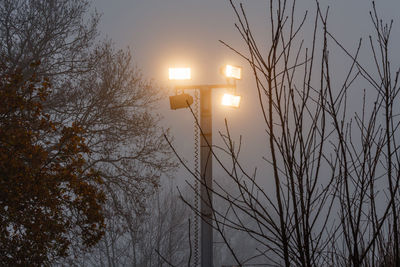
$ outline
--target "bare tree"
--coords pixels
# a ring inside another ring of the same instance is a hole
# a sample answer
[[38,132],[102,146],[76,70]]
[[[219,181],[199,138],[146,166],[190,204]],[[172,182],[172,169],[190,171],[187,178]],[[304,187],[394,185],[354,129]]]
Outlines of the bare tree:
[[94,44],[95,39],[98,34],[97,30],[97,26],[99,19],[99,15],[95,13],[91,15],[88,12],[90,5],[89,1],[69,0],[53,1],[55,0],[19,0],[15,1],[5,0],[0,1],[0,41],[1,45],[0,49],[0,53],[3,63],[11,69],[18,69],[27,70],[30,64],[33,62],[41,61],[39,74],[50,76],[64,74],[70,75],[84,71],[91,67],[96,62],[91,60],[89,51]]
[[[218,202],[223,202],[225,209],[212,205],[214,230],[218,233],[232,255],[234,264],[241,265],[258,263],[267,266],[399,266],[398,214],[399,184],[398,108],[394,105],[398,100],[399,87],[398,82],[399,68],[393,68],[390,62],[389,43],[392,23],[386,24],[380,19],[373,3],[371,19],[375,35],[369,37],[368,47],[364,48],[361,38],[354,52],[343,46],[328,28],[328,8],[322,9],[317,0],[312,18],[308,12],[298,16],[296,5],[297,1],[271,0],[268,5],[270,34],[266,52],[254,35],[243,5],[230,2],[237,19],[236,27],[247,48],[246,52],[239,51],[222,41],[229,48],[245,59],[253,72],[268,141],[265,159],[270,168],[270,173],[252,173],[244,169],[239,159],[240,143],[234,142],[227,123],[225,132],[220,134],[225,147],[212,147],[214,159],[224,170],[235,190],[228,190],[214,179],[214,189],[208,188]],[[232,231],[242,232],[259,245],[255,254],[246,257],[238,255],[236,246],[230,239]],[[347,68],[344,76],[338,76],[336,67],[330,64],[331,51],[343,52],[341,69]],[[269,178],[273,180],[275,195],[268,195],[264,186]],[[362,63],[359,56],[369,51],[372,62]],[[232,163],[228,166],[220,154],[220,150],[230,157]],[[186,166],[195,179],[198,175]],[[354,99],[361,105],[354,105]],[[312,37],[305,40],[303,36]]]

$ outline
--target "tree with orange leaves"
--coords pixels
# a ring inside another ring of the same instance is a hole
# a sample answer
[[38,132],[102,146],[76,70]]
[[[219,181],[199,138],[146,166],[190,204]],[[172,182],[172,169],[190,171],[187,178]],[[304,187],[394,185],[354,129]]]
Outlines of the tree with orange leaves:
[[86,248],[93,245],[103,236],[104,220],[102,206],[105,201],[104,193],[100,190],[101,178],[96,171],[85,167],[85,158],[89,152],[83,137],[83,130],[78,124],[58,125],[51,120],[51,116],[43,112],[42,105],[49,93],[50,89],[49,81],[36,79],[34,74],[29,80],[20,73],[2,74],[0,78],[0,234],[0,265],[40,265],[48,263],[57,258],[67,256],[69,247],[79,244]]

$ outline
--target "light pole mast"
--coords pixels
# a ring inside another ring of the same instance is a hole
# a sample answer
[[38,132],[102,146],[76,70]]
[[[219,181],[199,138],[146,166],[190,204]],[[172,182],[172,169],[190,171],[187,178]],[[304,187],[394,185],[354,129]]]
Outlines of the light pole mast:
[[[212,200],[212,131],[212,89],[225,88],[236,89],[236,84],[213,84],[211,85],[199,85],[175,86],[176,90],[198,89],[200,92],[200,129],[201,133],[200,140],[200,204],[201,226],[201,267],[213,267],[213,241]],[[191,103],[187,102],[186,106]],[[181,102],[183,102],[184,98],[183,97]]]
[[212,219],[212,190],[212,153],[211,149],[212,141],[212,87],[204,87],[200,89],[200,127],[202,132],[200,142],[200,173],[201,177],[200,198],[201,204],[200,202],[201,218],[202,218],[201,225],[201,267],[209,267],[213,266],[213,242]]

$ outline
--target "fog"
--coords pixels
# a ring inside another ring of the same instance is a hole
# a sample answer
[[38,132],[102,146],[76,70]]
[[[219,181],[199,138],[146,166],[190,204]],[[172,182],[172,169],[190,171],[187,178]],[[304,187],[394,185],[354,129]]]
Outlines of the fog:
[[[228,122],[233,139],[238,140],[242,136],[241,163],[250,173],[257,167],[258,178],[266,193],[274,196],[272,170],[263,157],[270,158],[267,137],[261,113],[253,74],[246,61],[219,41],[223,41],[247,56],[247,48],[235,27],[236,19],[228,1],[169,1],[119,1],[114,3],[104,0],[97,0],[94,6],[102,15],[100,29],[104,37],[112,39],[118,47],[131,49],[138,66],[146,77],[153,80],[166,94],[165,100],[153,110],[162,114],[164,127],[171,130],[174,147],[190,168],[194,165],[194,121],[189,109],[170,110],[167,95],[175,94],[173,87],[177,84],[167,80],[167,69],[171,66],[190,66],[192,70],[192,79],[184,84],[217,84],[225,82],[218,69],[226,63],[243,66],[243,79],[237,83],[237,93],[243,97],[239,110],[222,107],[219,102],[224,90],[218,89],[213,91],[213,141],[216,146],[224,146],[219,132],[225,132],[225,118]],[[369,13],[373,5],[362,0],[349,2],[350,1],[321,1],[322,10],[329,6],[328,26],[331,33],[351,52],[355,52],[360,38],[364,39],[360,62],[372,69],[371,55],[368,50],[368,38],[374,30]],[[244,2],[244,7],[254,34],[262,50],[270,46],[270,23],[268,17],[268,2],[255,0]],[[378,12],[387,19],[394,18],[392,35],[392,48],[400,43],[400,20],[397,12],[400,8],[399,1],[387,1],[377,3]],[[312,31],[316,6],[315,0],[297,3],[297,18],[300,23],[305,10],[311,10],[305,24],[304,38],[306,46],[311,47]],[[340,48],[334,46],[330,52],[334,57],[329,58],[334,70],[338,85],[343,79],[350,61]],[[174,176],[173,181],[183,190],[187,190],[186,181],[193,184],[193,178],[184,168],[180,168]],[[224,184],[225,175],[214,161],[213,179]],[[361,102],[355,97],[349,101],[349,115],[361,109]],[[391,56],[393,62],[399,62],[400,55],[393,50]],[[367,87],[366,83],[360,82],[359,88]],[[247,250],[255,249],[249,243]],[[218,152],[224,161],[223,153]]]

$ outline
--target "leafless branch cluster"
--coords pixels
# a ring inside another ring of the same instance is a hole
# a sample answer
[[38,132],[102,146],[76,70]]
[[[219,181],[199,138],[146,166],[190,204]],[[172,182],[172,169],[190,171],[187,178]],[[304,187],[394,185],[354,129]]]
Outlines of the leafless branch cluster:
[[[138,216],[131,212],[127,212],[125,207],[120,206],[119,208],[111,207],[107,209],[109,221],[104,238],[92,249],[90,253],[82,253],[82,251],[76,251],[77,255],[73,255],[67,263],[82,266],[170,266],[169,263],[175,266],[184,266],[188,260],[190,251],[188,227],[190,215],[190,211],[184,203],[180,201],[178,196],[172,187],[157,192],[147,200],[145,213]],[[127,207],[135,210],[135,203],[126,203]]]
[[[317,0],[312,18],[308,12],[299,17],[296,8],[297,1],[271,0],[268,5],[269,33],[267,51],[253,33],[244,5],[230,2],[237,19],[236,27],[246,46],[246,52],[240,51],[220,41],[247,61],[253,73],[268,141],[265,159],[271,169],[270,173],[252,173],[244,169],[238,157],[241,143],[235,143],[226,124],[226,132],[221,134],[225,148],[212,147],[215,163],[221,166],[235,189],[229,190],[214,179],[214,189],[208,188],[218,203],[223,203],[223,209],[213,204],[213,227],[225,243],[236,265],[261,263],[265,266],[400,266],[399,235],[399,181],[400,169],[398,109],[395,104],[399,99],[398,68],[390,64],[390,36],[393,22],[386,24],[379,16],[374,3],[370,15],[374,31],[366,45],[360,39],[355,50],[345,48],[330,30],[328,20],[329,8],[322,8]],[[248,258],[239,257],[239,246],[230,241],[232,231],[245,233],[248,239],[257,242],[257,251]],[[331,63],[331,51],[337,52],[342,60],[340,68]],[[224,150],[231,160],[231,165],[226,165],[217,150]],[[268,194],[264,184],[274,184],[274,195]],[[365,62],[365,55],[372,60]]]

